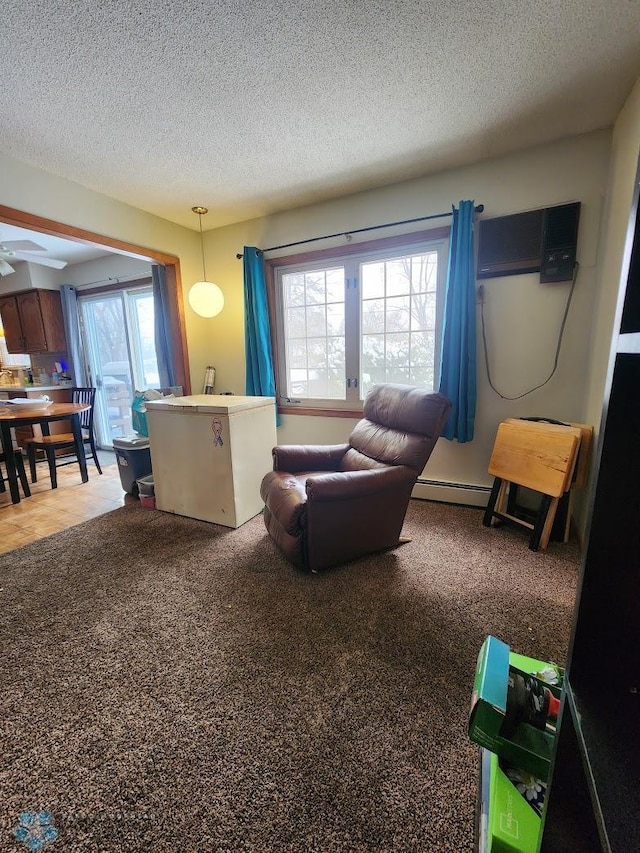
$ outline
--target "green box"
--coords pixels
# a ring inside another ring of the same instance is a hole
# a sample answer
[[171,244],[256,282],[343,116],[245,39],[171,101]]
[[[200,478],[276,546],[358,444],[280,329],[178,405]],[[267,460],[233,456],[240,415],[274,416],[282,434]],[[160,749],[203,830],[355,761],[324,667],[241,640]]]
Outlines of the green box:
[[[479,850],[483,853],[537,853],[541,831],[541,815],[527,800],[526,795],[521,792],[502,766],[503,760],[487,750],[482,750],[482,768],[484,795],[486,799],[482,804]],[[540,783],[541,792],[539,798],[546,790],[545,783]]]
[[[562,674],[561,670],[553,664],[511,653],[508,645],[495,637],[489,635],[482,645],[478,658],[475,676],[469,724],[469,737],[474,742],[505,759],[513,765],[543,780],[548,778],[555,737],[555,731],[544,731],[523,721],[506,734],[503,726],[507,713],[507,699],[509,680],[520,675],[530,677],[542,688],[548,688],[556,699],[560,699]],[[542,678],[546,670],[553,670],[559,683],[553,684]]]

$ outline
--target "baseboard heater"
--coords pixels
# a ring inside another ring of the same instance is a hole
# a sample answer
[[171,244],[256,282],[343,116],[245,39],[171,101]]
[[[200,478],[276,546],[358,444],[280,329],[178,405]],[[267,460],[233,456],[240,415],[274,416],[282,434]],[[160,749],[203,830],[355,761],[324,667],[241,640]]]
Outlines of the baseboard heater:
[[476,485],[424,479],[419,477],[412,493],[412,498],[486,508],[491,490],[491,486]]

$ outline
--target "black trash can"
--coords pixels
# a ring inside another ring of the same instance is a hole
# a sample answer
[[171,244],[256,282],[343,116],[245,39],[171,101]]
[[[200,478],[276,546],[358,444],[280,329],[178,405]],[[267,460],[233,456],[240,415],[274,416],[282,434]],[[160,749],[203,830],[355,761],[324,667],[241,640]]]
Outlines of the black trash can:
[[142,477],[151,474],[152,470],[149,439],[143,436],[133,435],[125,437],[113,439],[113,446],[117,461],[121,482],[123,489],[134,497],[138,496],[139,489],[137,480]]

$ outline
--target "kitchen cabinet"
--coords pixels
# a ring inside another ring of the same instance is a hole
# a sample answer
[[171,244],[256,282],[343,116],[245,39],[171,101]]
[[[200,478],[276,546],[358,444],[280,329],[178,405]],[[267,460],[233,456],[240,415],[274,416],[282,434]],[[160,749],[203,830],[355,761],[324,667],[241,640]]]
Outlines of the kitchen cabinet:
[[32,289],[5,296],[0,299],[0,314],[4,331],[8,353],[57,353],[66,351],[66,342],[60,292],[52,290]]
[[544,817],[541,853],[629,853],[640,850],[640,621],[640,504],[639,495],[640,463],[640,167],[639,163],[620,284],[614,337],[611,348],[599,442],[595,487],[591,496],[589,533],[585,546],[554,761]]

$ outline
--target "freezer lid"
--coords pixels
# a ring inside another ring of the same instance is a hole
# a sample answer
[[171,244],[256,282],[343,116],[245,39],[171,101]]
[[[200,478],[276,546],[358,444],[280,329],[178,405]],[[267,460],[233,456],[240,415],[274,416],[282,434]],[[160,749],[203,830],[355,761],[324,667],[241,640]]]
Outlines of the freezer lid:
[[275,397],[222,395],[208,395],[200,394],[145,402],[147,411],[161,411],[177,413],[195,413],[202,412],[207,413],[230,414],[250,409],[275,406]]

